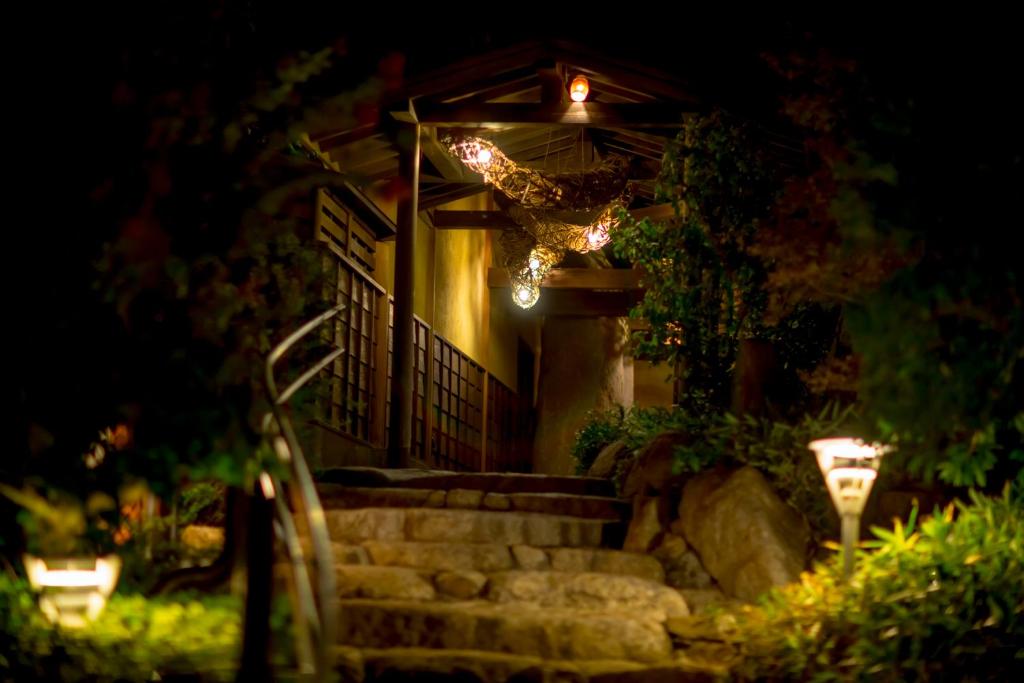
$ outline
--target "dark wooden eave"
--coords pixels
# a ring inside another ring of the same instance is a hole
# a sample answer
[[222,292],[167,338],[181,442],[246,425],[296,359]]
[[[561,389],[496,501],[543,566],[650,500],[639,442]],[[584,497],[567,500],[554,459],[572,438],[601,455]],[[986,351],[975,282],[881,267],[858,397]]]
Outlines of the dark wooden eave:
[[387,215],[383,213],[371,199],[357,187],[347,180],[338,185],[332,186],[331,192],[337,196],[339,200],[354,212],[380,240],[386,240],[393,239],[397,232],[396,224]]

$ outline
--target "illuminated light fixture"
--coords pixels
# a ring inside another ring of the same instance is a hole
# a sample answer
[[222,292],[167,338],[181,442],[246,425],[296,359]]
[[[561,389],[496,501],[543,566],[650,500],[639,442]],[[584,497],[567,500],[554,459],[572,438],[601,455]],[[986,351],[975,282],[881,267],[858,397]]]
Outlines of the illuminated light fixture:
[[524,309],[531,308],[539,300],[540,294],[540,289],[538,285],[530,282],[523,282],[516,286],[513,293],[513,299],[514,303]]
[[603,222],[599,222],[589,227],[587,234],[587,244],[590,251],[595,251],[605,246],[610,240],[609,226]]
[[589,93],[589,82],[587,78],[581,75],[577,75],[572,81],[570,87],[570,97],[575,102],[581,102],[585,101]]
[[859,537],[859,521],[876,478],[885,448],[877,444],[868,445],[857,439],[844,437],[814,440],[807,447],[815,452],[816,458],[835,506],[841,518],[841,533],[843,549],[843,578],[848,581],[853,569],[853,549]]
[[118,580],[122,561],[115,555],[96,558],[84,558],[44,559],[25,554],[23,560],[28,578],[32,587],[40,593],[39,600],[40,609],[50,622],[66,628],[79,628],[97,617],[103,609]]

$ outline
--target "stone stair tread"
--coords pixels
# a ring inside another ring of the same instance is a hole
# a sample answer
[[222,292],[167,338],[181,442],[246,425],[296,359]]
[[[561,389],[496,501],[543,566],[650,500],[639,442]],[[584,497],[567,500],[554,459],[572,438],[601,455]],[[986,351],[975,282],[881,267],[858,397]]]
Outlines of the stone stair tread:
[[366,565],[340,565],[336,567],[337,594],[343,598],[389,599],[419,601],[477,599],[516,607],[523,605],[557,608],[570,608],[594,611],[615,611],[638,610],[662,623],[668,619],[688,616],[690,612],[685,598],[675,589],[643,578],[587,572],[573,572],[510,570],[487,573],[472,571],[427,570],[398,567]]
[[567,494],[552,492],[526,493],[505,493],[485,492],[473,489],[454,489],[450,490],[419,488],[345,486],[338,484],[323,483],[318,485],[318,490],[325,509],[348,509],[373,507],[485,509],[495,511],[510,511],[532,512],[598,519],[621,520],[629,515],[631,511],[628,501],[606,496]]
[[362,648],[415,647],[443,650],[481,650],[530,655],[551,659],[584,660],[615,659],[643,662],[671,662],[672,646],[668,634],[655,617],[647,618],[635,609],[617,611],[504,605],[480,601],[446,603],[390,600],[342,599],[339,612],[339,644]]
[[481,543],[365,540],[359,543],[331,542],[336,565],[369,565],[390,566],[437,571],[473,570],[486,573],[515,569],[544,570],[575,572],[595,572],[603,574],[634,576],[664,584],[664,569],[656,559],[648,555],[619,550],[599,548],[539,548],[534,546]]
[[586,546],[600,546],[606,535],[618,532],[617,523],[606,520],[596,520],[560,515],[513,511],[509,512],[439,508],[360,508],[325,511],[332,540],[349,543],[367,540],[409,541],[444,541],[468,543],[482,543],[493,542],[510,545],[557,546],[573,547]]
[[487,473],[455,472],[425,469],[387,469],[367,467],[341,467],[326,470],[318,474],[317,478],[319,482],[361,487],[419,488],[448,490],[455,489],[473,489],[487,492],[504,493],[556,493],[614,497],[615,493],[613,482],[602,478],[553,475],[509,473]]
[[367,683],[381,679],[394,680],[400,675],[433,674],[440,676],[458,676],[458,680],[473,680],[485,683],[504,681],[516,675],[530,676],[529,680],[540,680],[547,674],[546,680],[570,680],[582,683],[611,683],[615,681],[653,683],[668,681],[683,683],[715,680],[707,674],[690,673],[676,666],[652,665],[626,660],[602,659],[573,661],[545,659],[535,656],[502,653],[482,650],[462,649],[440,650],[425,648],[355,648],[340,645],[336,650],[338,660],[351,668],[358,668]]
[[[503,681],[526,672],[543,672],[576,681],[650,681],[637,675],[651,672],[651,667],[628,659],[591,659],[587,660],[547,659],[537,656],[465,649],[439,650],[421,647],[367,648],[361,649],[341,645],[336,650],[337,659],[366,671],[370,681],[386,674],[394,675],[401,673],[433,674],[465,677],[471,675],[482,681]],[[677,677],[664,680],[682,681],[711,680],[707,678],[677,678],[680,672],[676,668]]]

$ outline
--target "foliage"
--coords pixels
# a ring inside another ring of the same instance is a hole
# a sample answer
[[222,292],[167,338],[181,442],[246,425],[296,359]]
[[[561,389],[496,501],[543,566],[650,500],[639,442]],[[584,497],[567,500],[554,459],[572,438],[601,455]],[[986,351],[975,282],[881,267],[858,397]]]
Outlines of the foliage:
[[[675,445],[675,472],[683,474],[696,473],[720,464],[728,466],[752,465],[763,472],[783,499],[807,518],[817,540],[835,534],[837,522],[827,490],[822,481],[820,471],[806,444],[812,440],[858,423],[859,418],[853,408],[831,403],[816,414],[807,414],[791,422],[722,413],[709,415],[694,414],[682,408],[620,408],[590,413],[588,422],[578,431],[573,454],[594,457],[605,446],[621,438],[629,450],[636,452],[660,433],[673,432],[691,436],[686,442]],[[592,463],[592,458],[584,467],[578,458],[577,471],[584,472]]]
[[605,411],[592,411],[587,415],[585,424],[577,431],[571,451],[577,474],[583,475],[588,471],[601,451],[616,440],[622,435],[625,411],[621,406]]
[[800,582],[776,590],[764,597],[759,607],[746,609],[739,621],[746,657],[741,674],[742,678],[828,681],[1009,680],[1024,666],[1024,509],[1006,493],[994,500],[972,492],[969,504],[958,503],[916,524],[916,508],[905,526],[898,522],[893,530],[873,529],[876,540],[863,544],[872,552],[858,551],[856,570],[849,584],[842,584],[838,558],[804,574]]
[[686,386],[688,404],[726,406],[729,400],[730,377],[739,338],[762,335],[763,269],[744,252],[777,192],[776,182],[760,146],[753,142],[753,128],[716,111],[706,116],[689,119],[666,152],[656,188],[659,200],[673,202],[677,216],[665,222],[637,221],[624,212],[613,236],[613,251],[644,271],[645,296],[630,316],[647,320],[651,329],[636,336],[637,352],[655,360],[668,360]]
[[[764,224],[750,250],[771,265],[766,282],[780,309],[808,300],[842,303],[848,342],[858,365],[858,395],[874,438],[900,444],[896,458],[913,473],[959,486],[987,486],[992,491],[1019,474],[1024,448],[1023,432],[1014,425],[1024,406],[1024,294],[1016,254],[1006,244],[1005,217],[1017,211],[1011,199],[1022,178],[1020,140],[1006,134],[1020,114],[1018,105],[991,107],[982,115],[968,103],[965,110],[935,105],[950,88],[949,73],[972,73],[968,79],[956,78],[964,104],[1000,91],[994,71],[978,77],[958,63],[953,70],[936,68],[940,80],[902,78],[891,60],[859,63],[819,50],[801,50],[768,58],[782,79],[783,110],[803,140],[807,170],[789,177],[771,220]],[[975,130],[978,135],[949,138],[950,129]]]
[[[340,182],[298,144],[303,130],[355,122],[355,95],[327,77],[346,52],[343,44],[310,53],[267,42],[243,16],[223,8],[183,7],[162,14],[158,27],[148,21],[107,41],[89,32],[89,46],[69,66],[67,100],[76,102],[76,124],[91,131],[78,151],[89,163],[62,165],[62,209],[77,218],[56,249],[53,231],[21,231],[25,253],[33,256],[31,281],[46,284],[28,288],[16,316],[31,334],[15,355],[23,360],[14,371],[18,451],[1,466],[0,478],[17,486],[44,478],[48,488],[75,494],[84,505],[99,478],[116,485],[98,487],[110,496],[119,483],[139,478],[166,499],[184,476],[241,483],[252,464],[266,405],[261,378],[263,358],[280,333],[321,306],[320,257],[307,230],[314,188]],[[133,442],[92,470],[82,457],[98,427],[126,424]],[[370,84],[359,96],[371,100],[380,87]],[[71,344],[77,361],[64,362]]]
[[220,526],[224,524],[225,518],[226,491],[224,486],[211,481],[189,483],[179,494],[178,525],[198,524]]
[[241,603],[234,597],[182,594],[147,599],[139,595],[114,595],[96,621],[80,629],[58,629],[46,622],[37,608],[35,598],[24,582],[0,576],[0,681],[44,680],[104,682],[153,680],[154,671],[165,677],[175,674],[199,674],[202,680],[232,680],[241,642]]

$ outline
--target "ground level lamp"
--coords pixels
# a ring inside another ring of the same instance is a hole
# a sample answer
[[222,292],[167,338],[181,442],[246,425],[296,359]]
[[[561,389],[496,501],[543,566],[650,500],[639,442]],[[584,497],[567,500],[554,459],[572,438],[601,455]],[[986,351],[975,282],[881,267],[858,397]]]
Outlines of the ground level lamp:
[[854,547],[859,537],[859,520],[877,475],[884,448],[878,445],[868,445],[855,438],[829,438],[811,441],[808,446],[815,454],[835,506],[841,518],[841,536],[843,551],[843,578],[847,581],[852,573]]
[[41,611],[53,623],[65,627],[77,628],[96,618],[103,609],[117,582],[121,566],[120,558],[115,555],[103,557],[75,558],[40,558],[25,554],[23,559],[28,580],[33,588],[39,592],[39,603]]

